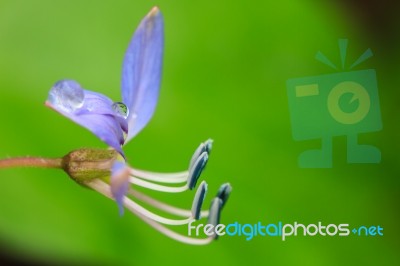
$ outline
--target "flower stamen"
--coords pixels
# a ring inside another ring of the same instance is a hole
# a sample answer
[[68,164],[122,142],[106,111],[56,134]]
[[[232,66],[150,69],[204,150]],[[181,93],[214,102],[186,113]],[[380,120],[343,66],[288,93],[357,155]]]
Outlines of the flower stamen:
[[210,237],[199,239],[201,238],[194,238],[183,235],[180,234],[162,225],[137,213],[136,214],[136,215],[148,224],[161,233],[175,240],[186,244],[197,245],[206,245],[212,242],[215,238],[216,237]]
[[[190,210],[179,208],[155,199],[136,190],[132,189],[128,190],[128,194],[138,199],[139,200],[168,213],[179,216],[183,217],[187,217],[191,215],[192,211]],[[209,210],[204,210],[202,211],[201,212],[201,217],[208,217]]]
[[175,187],[165,186],[149,182],[133,176],[131,176],[129,182],[135,185],[136,185],[149,189],[162,192],[173,193],[178,193],[186,191],[189,188],[188,185],[181,186],[179,187]]
[[131,169],[131,172],[130,172],[132,176],[150,181],[162,183],[182,183],[187,182],[188,174],[190,172],[186,171],[173,173],[161,173],[151,172],[143,170],[141,170],[134,168],[136,169]]
[[191,211],[186,209],[179,208],[166,203],[162,202],[134,189],[130,189],[128,192],[129,195],[158,209],[170,214],[177,215],[175,216],[187,217],[191,215]]
[[[199,238],[194,238],[182,235],[166,227],[161,224],[180,225],[186,224],[195,219],[190,217],[186,219],[180,220],[175,220],[169,219],[153,214],[142,207],[130,199],[126,197],[124,199],[124,204],[129,210],[155,229],[161,233],[175,240],[179,241],[183,243],[194,245],[204,245],[208,244],[213,241],[216,237],[209,237],[201,239]],[[109,186],[104,182],[100,180],[96,179],[87,184],[87,186],[97,191],[103,195],[111,199],[114,199],[110,191]],[[153,215],[148,215],[151,213]]]

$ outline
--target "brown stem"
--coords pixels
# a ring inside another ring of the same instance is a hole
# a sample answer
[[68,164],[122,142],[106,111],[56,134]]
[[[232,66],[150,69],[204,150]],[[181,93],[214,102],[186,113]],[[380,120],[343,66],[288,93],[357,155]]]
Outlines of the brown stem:
[[30,167],[49,168],[62,168],[62,159],[56,158],[58,159],[40,158],[27,157],[24,157],[20,158],[16,158],[0,159],[0,169],[4,168],[19,167]]

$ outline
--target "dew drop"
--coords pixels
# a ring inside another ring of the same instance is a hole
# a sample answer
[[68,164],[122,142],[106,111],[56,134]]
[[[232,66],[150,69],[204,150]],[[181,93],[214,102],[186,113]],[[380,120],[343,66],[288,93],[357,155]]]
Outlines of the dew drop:
[[80,84],[75,81],[71,80],[61,80],[54,84],[49,93],[48,100],[53,106],[59,107],[67,111],[72,112],[82,107],[84,102],[84,91],[81,87]]
[[121,116],[126,119],[127,118],[129,114],[129,110],[127,106],[124,103],[120,102],[114,102],[112,106],[112,108],[117,115]]

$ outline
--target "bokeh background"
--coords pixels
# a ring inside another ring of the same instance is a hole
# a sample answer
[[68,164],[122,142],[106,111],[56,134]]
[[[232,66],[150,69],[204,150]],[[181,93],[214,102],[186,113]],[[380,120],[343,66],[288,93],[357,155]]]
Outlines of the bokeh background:
[[[293,237],[284,242],[278,237],[257,237],[250,241],[240,237],[222,237],[211,245],[200,247],[189,246],[171,240],[155,231],[128,211],[121,219],[114,203],[98,194],[77,185],[62,171],[41,169],[9,169],[0,171],[0,264],[11,264],[18,261],[38,265],[242,265],[250,263],[280,265],[398,265],[400,259],[399,200],[399,112],[400,10],[395,1],[308,1],[304,0],[262,1],[230,1],[206,0],[194,2],[184,1],[0,1],[0,158],[29,155],[34,156],[57,157],[81,147],[106,147],[87,131],[44,106],[48,91],[56,80],[71,78],[79,81],[85,88],[103,93],[116,100],[120,99],[120,76],[123,54],[136,26],[153,5],[159,5],[164,15],[166,40],[162,88],[158,107],[152,121],[125,149],[131,165],[156,171],[178,171],[186,168],[192,153],[199,143],[210,137],[216,141],[208,166],[202,177],[208,181],[210,190],[207,204],[221,183],[229,181],[235,189],[222,215],[222,223],[291,222],[312,223],[348,223],[353,226],[378,225],[384,227],[384,237]],[[360,135],[360,142],[376,145],[382,151],[382,163],[355,165],[346,163],[346,137],[334,138],[333,169],[300,169],[297,164],[297,156],[302,151],[320,145],[319,140],[296,142],[292,139],[289,111],[285,84],[287,79],[336,72],[313,58],[319,49],[335,63],[339,63],[338,38],[349,38],[348,61],[352,62],[369,47],[375,55],[355,69],[376,68],[382,115],[383,131]],[[190,207],[193,194],[172,195],[150,194],[183,207]]]

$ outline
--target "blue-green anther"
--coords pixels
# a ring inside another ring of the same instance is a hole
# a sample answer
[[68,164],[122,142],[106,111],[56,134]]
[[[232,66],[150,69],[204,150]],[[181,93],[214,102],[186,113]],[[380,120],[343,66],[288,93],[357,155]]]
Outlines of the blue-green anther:
[[199,157],[203,152],[205,152],[209,155],[211,151],[212,147],[213,141],[212,139],[208,139],[208,140],[200,144],[196,150],[195,151],[192,157],[189,165],[189,169],[193,168],[194,164]]
[[201,210],[207,191],[207,183],[204,181],[202,181],[196,192],[192,205],[191,211],[192,213],[192,217],[197,220],[199,220],[201,217]]
[[[217,197],[212,200],[209,212],[208,223],[214,226],[216,226],[219,224],[221,211],[222,205],[223,204],[221,199]],[[214,238],[217,239],[218,237],[217,233],[216,235],[215,233]]]
[[204,144],[204,150],[209,154],[210,154],[212,149],[213,141],[212,139],[208,139]]
[[222,200],[222,204],[221,209],[223,208],[227,201],[229,197],[232,190],[232,185],[231,187],[230,183],[226,183],[222,185],[221,185],[217,193],[216,197],[220,198]]
[[188,187],[191,191],[196,185],[197,181],[206,165],[208,160],[208,154],[207,152],[203,152],[197,159],[189,170],[189,174],[187,182]]

